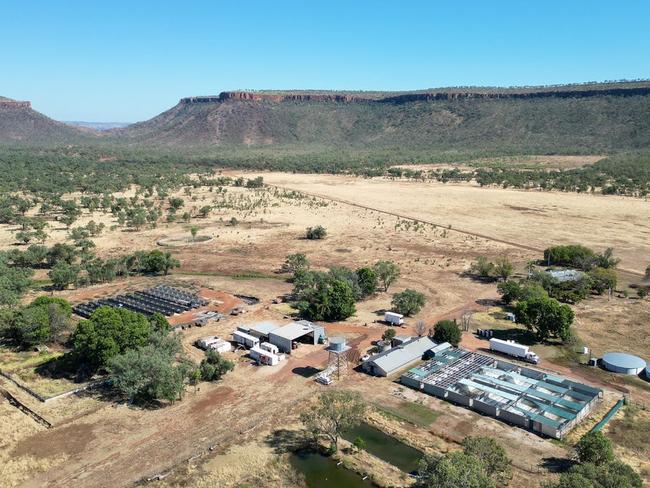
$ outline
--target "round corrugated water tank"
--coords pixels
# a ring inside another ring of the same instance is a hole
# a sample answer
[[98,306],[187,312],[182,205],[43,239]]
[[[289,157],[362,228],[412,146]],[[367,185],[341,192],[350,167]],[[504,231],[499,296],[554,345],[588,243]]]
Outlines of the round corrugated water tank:
[[646,367],[645,371],[645,375],[647,380],[650,381],[650,365]]
[[646,366],[646,361],[637,356],[621,352],[611,352],[605,354],[602,358],[602,364],[604,368],[610,371],[630,375],[637,375],[643,371]]
[[329,349],[333,351],[344,351],[346,347],[346,341],[345,337],[332,337],[329,341],[329,345],[328,349]]

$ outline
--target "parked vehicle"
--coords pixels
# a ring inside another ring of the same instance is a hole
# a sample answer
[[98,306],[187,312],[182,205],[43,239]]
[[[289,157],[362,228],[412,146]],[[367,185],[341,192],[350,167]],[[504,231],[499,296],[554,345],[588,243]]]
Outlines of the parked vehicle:
[[324,385],[329,385],[332,383],[332,379],[328,376],[324,375],[318,375],[316,378],[316,382],[320,383]]
[[538,355],[530,350],[528,346],[523,345],[510,340],[510,341],[493,338],[489,340],[491,350],[517,358],[534,364],[538,364],[540,359]]

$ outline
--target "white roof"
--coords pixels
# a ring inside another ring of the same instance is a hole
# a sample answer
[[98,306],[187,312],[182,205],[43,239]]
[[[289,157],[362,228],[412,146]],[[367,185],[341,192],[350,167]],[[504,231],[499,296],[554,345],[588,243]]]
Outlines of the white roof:
[[261,322],[253,325],[248,326],[248,329],[265,335],[279,328],[279,326],[272,322]]
[[255,341],[259,342],[259,338],[252,336],[251,335],[241,331],[236,330],[233,332],[233,336],[237,336],[248,340]]
[[421,359],[425,352],[436,346],[436,343],[427,336],[412,339],[398,346],[378,354],[370,358],[367,362],[373,363],[388,374],[418,359]]
[[318,329],[322,329],[322,327],[305,320],[294,322],[292,322],[271,332],[270,335],[281,337],[289,340],[293,340],[312,332]]

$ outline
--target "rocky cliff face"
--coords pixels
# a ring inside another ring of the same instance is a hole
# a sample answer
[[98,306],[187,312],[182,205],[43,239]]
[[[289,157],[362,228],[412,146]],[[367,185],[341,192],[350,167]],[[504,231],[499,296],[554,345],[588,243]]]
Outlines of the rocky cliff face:
[[216,96],[208,96],[190,97],[181,99],[181,103],[189,104],[194,103],[207,103],[222,102],[230,100],[245,101],[269,101],[278,103],[289,101],[314,102],[344,102],[365,101],[369,100],[367,99],[350,95],[334,94],[329,94],[325,95],[319,94],[303,94],[299,93],[293,94],[269,94],[239,91],[223,92]]
[[477,91],[453,89],[442,91],[432,91],[408,93],[387,93],[382,97],[367,97],[362,94],[357,95],[330,93],[307,93],[301,92],[280,94],[239,91],[223,92],[216,96],[203,96],[183,98],[180,103],[185,104],[216,103],[230,101],[250,101],[257,102],[266,101],[278,103],[287,102],[324,102],[347,103],[361,102],[386,103],[404,103],[422,101],[442,101],[476,99],[528,99],[551,98],[584,98],[604,96],[629,96],[650,95],[650,86],[609,87],[605,86],[591,89],[578,88],[518,89],[509,89],[491,92],[486,90]]
[[31,102],[27,101],[4,101],[0,100],[0,108],[7,109],[20,109],[24,108],[29,109],[31,108]]

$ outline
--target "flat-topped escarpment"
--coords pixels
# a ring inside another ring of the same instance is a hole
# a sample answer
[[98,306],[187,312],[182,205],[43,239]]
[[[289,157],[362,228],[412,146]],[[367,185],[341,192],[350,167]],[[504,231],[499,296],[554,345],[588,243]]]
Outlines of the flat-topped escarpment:
[[9,109],[24,109],[22,108],[31,109],[31,102],[27,101],[0,100],[0,108]]

